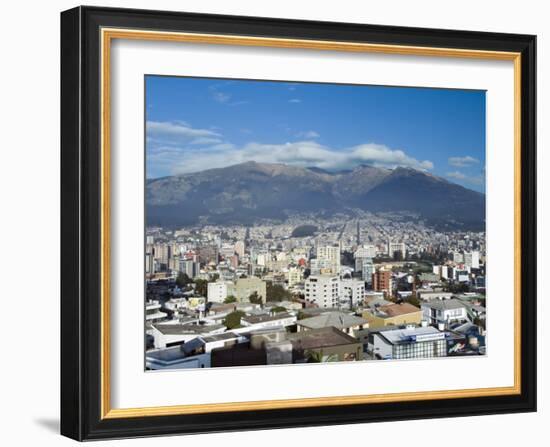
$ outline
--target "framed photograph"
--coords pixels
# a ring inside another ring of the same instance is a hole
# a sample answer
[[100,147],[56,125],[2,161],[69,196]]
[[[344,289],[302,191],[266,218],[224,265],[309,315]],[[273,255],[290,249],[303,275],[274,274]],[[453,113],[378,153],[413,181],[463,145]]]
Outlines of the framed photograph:
[[61,434],[80,440],[536,411],[536,349],[535,36],[152,11],[80,7],[61,13],[61,195],[62,220]]

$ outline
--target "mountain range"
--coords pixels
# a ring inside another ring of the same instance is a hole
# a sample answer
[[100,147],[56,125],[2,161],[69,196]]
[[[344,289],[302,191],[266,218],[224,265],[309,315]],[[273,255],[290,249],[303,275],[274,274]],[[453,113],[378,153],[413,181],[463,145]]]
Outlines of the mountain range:
[[401,167],[387,169],[364,165],[351,170],[330,172],[317,168],[305,168],[280,164],[246,162],[240,164],[197,172],[146,180],[146,208],[148,225],[173,226],[182,226],[200,223],[250,225],[262,219],[284,219],[289,215],[303,213],[313,213],[328,217],[337,213],[353,213],[353,208],[374,212],[406,211],[417,214],[435,226],[482,230],[485,224],[485,195],[450,182],[442,178],[423,171]]

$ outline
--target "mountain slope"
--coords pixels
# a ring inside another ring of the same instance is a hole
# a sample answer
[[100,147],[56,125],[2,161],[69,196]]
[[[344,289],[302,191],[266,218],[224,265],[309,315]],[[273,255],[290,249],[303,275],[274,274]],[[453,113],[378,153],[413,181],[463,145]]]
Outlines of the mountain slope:
[[223,168],[212,169],[194,173],[148,180],[146,184],[147,224],[169,226],[194,224],[200,221],[221,224],[251,224],[262,218],[283,219],[290,214],[313,212],[328,215],[356,208],[372,211],[414,211],[429,219],[439,219],[474,224],[484,224],[485,196],[440,178],[414,169],[402,168],[391,170],[367,166],[361,166],[351,171],[329,173],[320,169],[305,168],[276,164],[248,162]]

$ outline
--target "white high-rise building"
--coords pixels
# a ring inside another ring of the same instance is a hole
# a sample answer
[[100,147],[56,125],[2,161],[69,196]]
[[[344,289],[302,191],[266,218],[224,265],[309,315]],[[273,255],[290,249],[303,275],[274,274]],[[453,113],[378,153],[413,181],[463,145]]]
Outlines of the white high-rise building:
[[474,251],[470,252],[464,253],[464,262],[467,267],[474,268],[479,268],[479,252],[477,251]]
[[269,257],[269,255],[265,253],[258,253],[257,256],[257,261],[256,261],[259,266],[266,266],[268,260],[270,260]]
[[245,245],[244,241],[237,241],[234,246],[234,252],[241,258],[243,258],[245,254]]
[[373,245],[363,245],[356,250],[354,254],[355,259],[356,258],[374,258],[376,255],[376,247]]
[[404,243],[399,243],[388,241],[388,256],[393,257],[395,252],[399,252],[401,255],[401,259],[405,259],[406,255],[406,247]]
[[288,278],[288,287],[290,288],[299,283],[303,281],[303,270],[295,267],[291,267],[288,272],[287,274]]
[[318,261],[325,261],[332,266],[332,273],[339,274],[340,270],[340,257],[341,257],[339,245],[319,245],[316,250],[316,254]]
[[367,284],[372,285],[372,275],[373,275],[375,271],[375,267],[372,261],[373,260],[369,258],[365,258],[362,263],[362,280],[367,283]]
[[359,303],[363,302],[365,295],[365,283],[363,280],[353,279],[342,279],[340,285],[343,300],[351,305],[355,305]]
[[454,252],[453,255],[453,261],[456,263],[463,263],[464,261],[464,256],[459,252]]
[[305,299],[310,302],[317,304],[320,308],[329,308],[337,306],[339,302],[340,292],[340,281],[338,276],[322,275],[315,275],[307,278],[305,282]]
[[208,302],[223,303],[227,297],[227,283],[219,281],[221,282],[208,283],[207,290],[207,296]]
[[235,245],[229,244],[223,244],[221,248],[220,249],[220,253],[224,258],[228,258],[234,255],[235,251]]

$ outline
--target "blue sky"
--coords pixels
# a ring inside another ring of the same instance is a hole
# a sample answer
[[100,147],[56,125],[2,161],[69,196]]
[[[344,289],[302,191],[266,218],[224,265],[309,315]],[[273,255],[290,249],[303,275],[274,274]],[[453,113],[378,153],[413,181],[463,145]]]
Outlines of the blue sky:
[[397,166],[406,166],[430,172],[471,189],[484,192],[485,144],[485,92],[461,90],[256,81],[152,76],[146,76],[146,166],[148,178],[192,172],[250,161],[281,163],[332,170],[351,169],[363,163],[392,169]]

